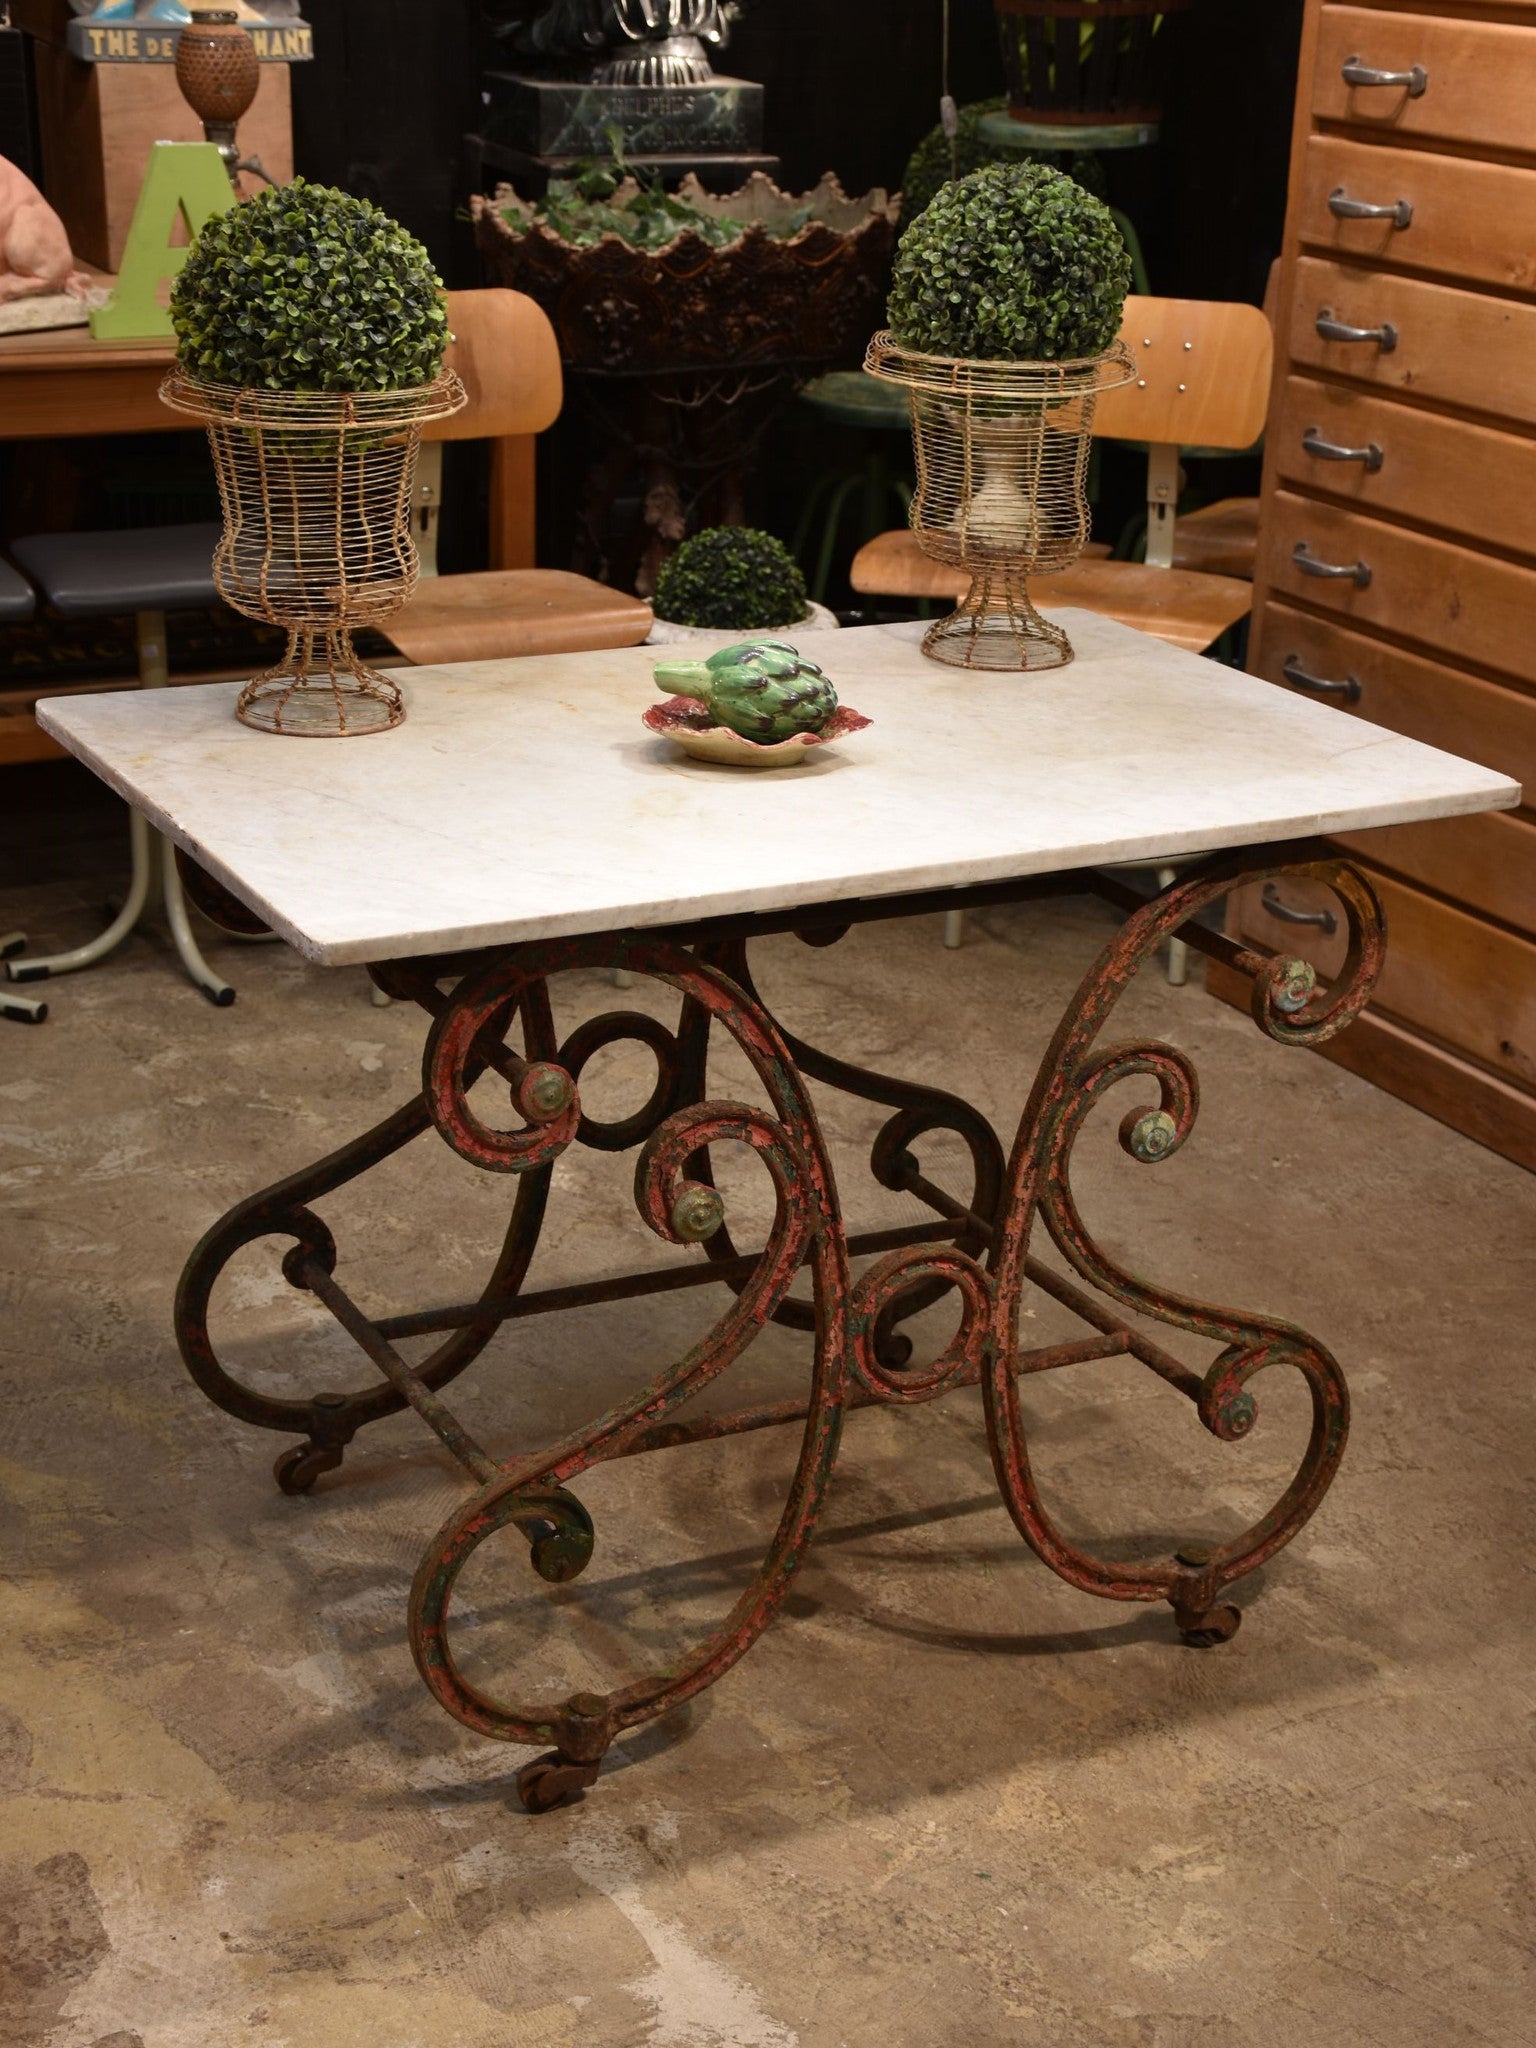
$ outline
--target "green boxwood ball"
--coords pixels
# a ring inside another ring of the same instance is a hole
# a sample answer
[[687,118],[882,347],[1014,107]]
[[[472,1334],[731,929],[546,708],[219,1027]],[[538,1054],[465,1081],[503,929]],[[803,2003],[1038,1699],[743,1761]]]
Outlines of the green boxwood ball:
[[904,235],[896,256],[888,322],[898,343],[917,352],[969,360],[1050,361],[1097,357],[1115,341],[1131,279],[1130,256],[1109,208],[1064,174],[1033,162],[989,164],[942,188]]
[[289,186],[271,187],[204,225],[173,288],[170,307],[182,367],[198,380],[244,388],[300,392],[390,391],[429,384],[439,375],[449,335],[444,288],[424,247],[380,208],[339,191],[298,180]]
[[652,604],[659,619],[696,627],[747,631],[796,623],[807,614],[807,591],[802,571],[781,541],[764,531],[747,528],[721,527],[704,530],[683,543],[660,571]]

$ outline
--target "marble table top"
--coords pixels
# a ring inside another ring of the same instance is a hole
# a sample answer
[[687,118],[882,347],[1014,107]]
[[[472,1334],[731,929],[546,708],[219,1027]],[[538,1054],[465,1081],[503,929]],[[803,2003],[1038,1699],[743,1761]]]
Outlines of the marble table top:
[[748,772],[691,761],[641,724],[658,650],[632,649],[411,669],[401,676],[409,717],[397,731],[346,742],[275,738],[236,723],[236,683],[45,700],[38,721],[308,957],[331,965],[1044,874],[1088,865],[1134,862],[1514,806],[1521,792],[1510,779],[1090,614],[1066,612],[1078,658],[1066,668],[1028,677],[975,674],[929,662],[916,644],[921,628],[877,627],[794,636],[835,680],[843,701],[874,720],[870,729],[784,771]]

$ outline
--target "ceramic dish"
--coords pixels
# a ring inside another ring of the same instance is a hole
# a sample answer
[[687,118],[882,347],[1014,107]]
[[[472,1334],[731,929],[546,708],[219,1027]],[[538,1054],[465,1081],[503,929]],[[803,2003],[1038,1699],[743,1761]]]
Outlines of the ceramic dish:
[[647,708],[641,717],[651,731],[676,741],[691,757],[719,764],[757,769],[785,768],[801,764],[815,748],[846,738],[868,726],[872,721],[846,706],[840,706],[821,734],[801,733],[779,743],[763,744],[743,737],[726,727],[711,724],[706,710],[696,699],[676,695]]

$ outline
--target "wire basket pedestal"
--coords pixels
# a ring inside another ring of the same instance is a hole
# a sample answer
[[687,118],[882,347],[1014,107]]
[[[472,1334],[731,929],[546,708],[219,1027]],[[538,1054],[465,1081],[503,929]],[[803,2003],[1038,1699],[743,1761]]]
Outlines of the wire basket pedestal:
[[922,644],[929,657],[957,666],[1003,671],[1057,668],[1074,658],[1069,638],[1035,609],[1026,587],[1029,575],[1059,573],[1077,560],[1090,534],[1086,483],[1096,396],[1134,378],[1133,359],[1118,341],[1104,355],[1086,360],[1042,363],[986,362],[926,355],[903,348],[885,331],[869,345],[865,366],[872,375],[907,386],[911,407],[917,483],[909,519],[925,555],[971,573],[971,588],[957,611],[931,627]]
[[214,560],[214,582],[225,602],[246,616],[286,628],[289,640],[281,663],[253,678],[240,695],[236,715],[256,729],[292,736],[349,737],[393,729],[406,715],[397,684],[362,661],[353,644],[354,631],[379,624],[406,605],[416,586],[420,564],[411,534],[411,507],[422,426],[458,411],[466,402],[463,386],[450,371],[428,386],[383,393],[318,394],[244,390],[199,382],[176,370],[161,385],[165,403],[201,419],[207,428],[224,511],[224,533]]

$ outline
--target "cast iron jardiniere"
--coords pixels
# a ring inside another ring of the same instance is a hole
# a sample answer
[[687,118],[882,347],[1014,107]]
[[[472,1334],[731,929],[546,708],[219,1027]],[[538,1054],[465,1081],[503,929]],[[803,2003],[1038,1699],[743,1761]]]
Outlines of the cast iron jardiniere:
[[[639,184],[625,180],[582,213],[559,193],[536,206],[502,186],[493,199],[471,198],[476,237],[491,282],[528,293],[552,318],[568,376],[580,380],[580,409],[595,436],[574,567],[627,580],[650,596],[663,560],[698,523],[740,523],[743,489],[763,434],[796,384],[835,363],[877,318],[900,206],[881,189],[850,200],[830,174],[812,192],[788,196],[758,172],[733,194],[711,195],[691,176],[666,198],[673,232],[658,245],[638,223],[656,217]],[[631,479],[645,508],[645,532],[614,555],[608,532],[613,504]]]
[[940,191],[901,242],[889,304],[890,327],[871,342],[865,368],[909,388],[917,477],[909,518],[925,554],[971,572],[973,585],[958,611],[930,628],[923,645],[932,657],[960,666],[1008,670],[1055,667],[1073,658],[1066,633],[1043,618],[1028,599],[1027,576],[1068,568],[1089,537],[1086,477],[1096,395],[1130,380],[1135,370],[1117,335],[1132,272],[1125,244],[1107,207],[1062,174],[1035,163],[986,166]]
[[233,609],[288,629],[284,660],[247,684],[237,705],[240,719],[263,730],[306,736],[350,736],[390,729],[405,716],[397,685],[362,662],[351,641],[354,629],[379,623],[408,601],[420,570],[409,524],[421,426],[464,405],[464,389],[442,363],[449,336],[443,288],[423,247],[379,209],[342,193],[296,181],[231,210],[202,230],[172,293],[179,362],[161,389],[166,403],[206,423],[224,507],[225,530],[214,563],[216,587]]

